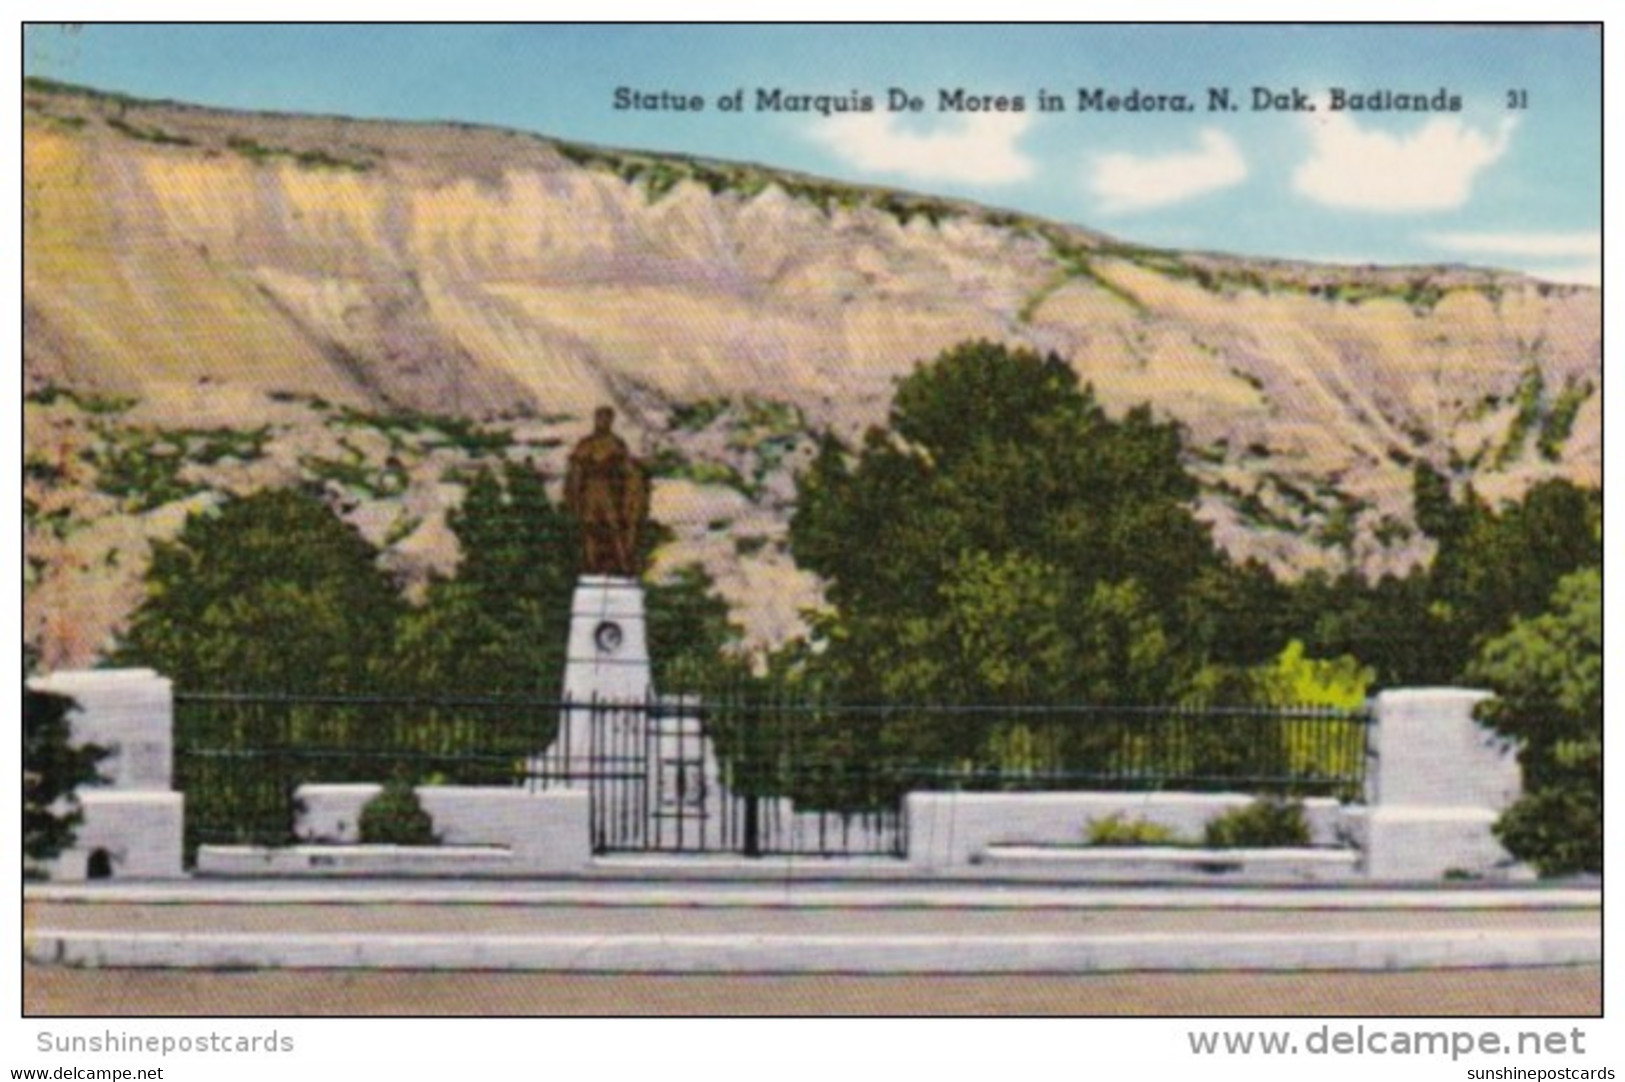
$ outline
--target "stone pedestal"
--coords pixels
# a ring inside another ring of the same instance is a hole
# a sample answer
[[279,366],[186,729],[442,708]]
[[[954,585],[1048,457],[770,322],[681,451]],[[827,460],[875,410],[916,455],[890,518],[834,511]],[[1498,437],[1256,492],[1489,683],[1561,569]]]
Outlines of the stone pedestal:
[[586,701],[596,696],[600,701],[642,702],[651,697],[653,690],[645,622],[643,589],[636,580],[606,576],[583,576],[574,593],[564,679],[564,696],[571,701]]
[[641,747],[644,722],[654,691],[647,641],[643,589],[636,580],[610,576],[582,576],[573,595],[562,695],[568,705],[561,712],[559,731],[553,743],[532,767],[544,787],[585,785],[607,755],[626,755]]
[[1496,819],[1521,794],[1521,774],[1513,744],[1479,723],[1473,716],[1474,707],[1491,696],[1486,692],[1453,687],[1384,691],[1373,700],[1375,761],[1369,774],[1367,806],[1354,822],[1366,856],[1368,874],[1374,878],[1435,879],[1452,872],[1480,876],[1523,875],[1491,832]]
[[719,829],[708,809],[715,809],[723,798],[717,761],[694,702],[656,696],[647,639],[643,589],[635,580],[609,576],[582,576],[574,594],[563,687],[565,702],[558,737],[537,763],[541,784],[546,788],[596,786],[605,807],[635,811],[644,819],[642,841],[655,848],[700,844],[707,828]]
[[183,876],[183,795],[172,791],[173,734],[172,682],[148,669],[63,671],[28,681],[35,690],[66,696],[76,704],[67,718],[74,744],[95,743],[113,751],[98,767],[108,782],[78,791],[83,814],[73,847],[59,855],[47,870],[53,880],[81,880],[92,874],[109,877],[168,878]]
[[[609,576],[582,576],[573,597],[563,692],[566,702],[584,704],[586,708],[566,709],[556,750],[564,750],[567,776],[595,770],[590,760],[610,754],[626,755],[641,746],[648,705],[653,701],[654,691],[646,631],[643,588],[636,580]],[[612,710],[616,704],[627,709]]]

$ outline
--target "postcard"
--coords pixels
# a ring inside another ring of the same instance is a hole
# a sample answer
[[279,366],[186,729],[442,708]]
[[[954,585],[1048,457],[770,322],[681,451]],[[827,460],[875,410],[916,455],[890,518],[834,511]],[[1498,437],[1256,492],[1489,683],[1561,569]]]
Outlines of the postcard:
[[[23,1010],[32,1023],[15,1065],[324,1071],[361,1065],[309,1016],[1136,1016],[1168,1020],[1167,1053],[1186,1066],[1248,1054],[1447,1069],[1597,1068],[1601,1003],[1602,35],[1600,25],[807,25],[35,24],[23,36],[22,364],[25,711]],[[397,1023],[401,1051],[439,1031]]]

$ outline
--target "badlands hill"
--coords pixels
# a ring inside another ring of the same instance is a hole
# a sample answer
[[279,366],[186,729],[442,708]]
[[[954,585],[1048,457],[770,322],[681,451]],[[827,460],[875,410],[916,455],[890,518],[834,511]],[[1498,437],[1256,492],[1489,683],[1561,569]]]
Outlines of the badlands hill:
[[631,441],[655,464],[655,514],[674,531],[656,572],[699,561],[712,572],[755,644],[782,640],[820,594],[784,551],[796,471],[825,427],[850,438],[883,419],[896,379],[950,344],[981,337],[1060,353],[1116,412],[1144,401],[1186,426],[1191,467],[1205,485],[1200,512],[1232,553],[1262,557],[1285,573],[1352,567],[1373,575],[1405,568],[1430,555],[1411,523],[1410,466],[1421,458],[1492,498],[1514,496],[1542,477],[1600,482],[1601,301],[1598,291],[1465,267],[1336,267],[1151,249],[1022,214],[738,164],[605,149],[502,130],[218,111],[30,81],[25,88],[24,354],[27,633],[50,665],[87,663],[103,652],[139,597],[150,544],[225,494],[316,479],[411,585],[458,558],[444,518],[473,468],[500,459],[530,463],[555,477],[596,404],[616,403]]

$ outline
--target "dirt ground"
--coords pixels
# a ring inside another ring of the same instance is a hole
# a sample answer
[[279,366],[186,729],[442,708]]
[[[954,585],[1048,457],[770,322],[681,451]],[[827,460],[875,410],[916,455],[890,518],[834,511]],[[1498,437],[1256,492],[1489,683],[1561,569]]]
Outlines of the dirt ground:
[[1512,969],[1298,973],[1131,973],[1076,976],[696,976],[458,972],[79,970],[27,966],[23,975],[25,1015],[321,1016],[325,1015],[552,1016],[1050,1015],[1273,1016],[1597,1016],[1602,1012],[1602,978],[1600,965],[1541,969]]

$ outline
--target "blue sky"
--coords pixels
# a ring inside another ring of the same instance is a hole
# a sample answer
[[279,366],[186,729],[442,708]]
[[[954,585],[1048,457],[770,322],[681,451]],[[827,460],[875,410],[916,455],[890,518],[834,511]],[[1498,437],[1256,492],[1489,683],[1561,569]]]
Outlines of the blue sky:
[[[239,108],[485,123],[604,144],[754,161],[845,179],[957,196],[1077,223],[1146,244],[1333,261],[1397,263],[1465,262],[1513,268],[1559,280],[1597,282],[1601,247],[1601,33],[1585,28],[1142,26],[896,27],[440,26],[178,26],[33,28],[24,42],[25,72],[136,94]],[[1332,111],[1329,94],[1334,89],[1459,96],[1459,112]],[[1194,112],[1079,111],[1079,89],[1189,95]],[[872,98],[871,113],[758,110],[757,91],[774,88],[796,95]],[[617,110],[619,87],[702,97],[699,112]],[[957,112],[938,109],[941,89],[1024,98],[1025,112]],[[1303,91],[1315,112],[1252,109],[1255,88]],[[887,110],[887,91],[896,86],[925,101],[921,112]],[[1209,88],[1229,88],[1237,111],[1208,111]],[[1065,111],[1038,111],[1040,89],[1059,94]],[[744,110],[722,111],[721,98],[744,89]]]

